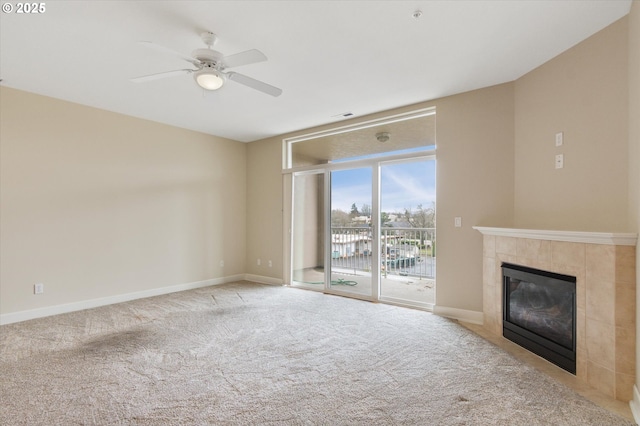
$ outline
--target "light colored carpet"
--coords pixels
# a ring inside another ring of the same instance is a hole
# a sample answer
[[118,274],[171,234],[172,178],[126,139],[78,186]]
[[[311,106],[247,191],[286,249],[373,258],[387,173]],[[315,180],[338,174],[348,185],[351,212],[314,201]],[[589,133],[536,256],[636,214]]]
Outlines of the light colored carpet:
[[74,313],[2,326],[0,360],[0,425],[138,424],[143,425],[213,424],[310,425],[626,425],[632,423],[605,410],[525,364],[455,322],[421,311],[353,300],[302,290],[243,282],[199,289]]

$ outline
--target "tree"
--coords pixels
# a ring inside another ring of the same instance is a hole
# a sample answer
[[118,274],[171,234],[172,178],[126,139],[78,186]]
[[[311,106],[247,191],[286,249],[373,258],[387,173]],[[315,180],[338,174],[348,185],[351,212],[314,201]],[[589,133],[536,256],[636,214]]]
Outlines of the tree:
[[[413,228],[435,228],[435,203],[432,203],[431,207],[424,208],[422,204],[418,205],[416,212],[412,212],[411,209],[405,209],[404,217]],[[420,247],[425,247],[428,232],[420,232]],[[435,244],[434,240],[431,244]]]
[[424,208],[422,204],[418,204],[416,211],[414,212],[410,209],[405,209],[404,215],[405,219],[412,227],[419,228],[435,228],[435,206],[432,202],[432,207]]
[[390,221],[389,214],[385,212],[381,212],[380,223],[381,221],[381,227],[384,227],[389,224]]
[[360,212],[361,215],[369,217],[371,216],[371,206],[365,203],[365,204],[362,205]]
[[348,227],[352,224],[350,215],[346,212],[342,210],[338,209],[334,209],[331,213],[331,227]]
[[360,214],[357,207],[355,203],[353,203],[351,207],[351,210],[350,214],[351,218],[354,218],[360,215]]

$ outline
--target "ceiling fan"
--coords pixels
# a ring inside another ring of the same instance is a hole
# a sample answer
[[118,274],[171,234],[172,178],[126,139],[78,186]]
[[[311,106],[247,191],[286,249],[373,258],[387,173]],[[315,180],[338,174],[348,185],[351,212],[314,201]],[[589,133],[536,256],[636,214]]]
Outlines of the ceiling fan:
[[223,86],[228,79],[277,98],[282,92],[281,89],[239,73],[225,70],[227,69],[259,62],[266,61],[267,57],[258,50],[254,49],[227,56],[211,48],[217,42],[217,36],[211,32],[203,32],[200,36],[207,47],[194,50],[189,57],[171,49],[146,41],[139,43],[153,49],[176,56],[192,64],[196,69],[183,69],[147,75],[131,79],[132,82],[140,83],[163,78],[187,74],[193,74],[195,81],[201,88],[211,91],[216,90]]

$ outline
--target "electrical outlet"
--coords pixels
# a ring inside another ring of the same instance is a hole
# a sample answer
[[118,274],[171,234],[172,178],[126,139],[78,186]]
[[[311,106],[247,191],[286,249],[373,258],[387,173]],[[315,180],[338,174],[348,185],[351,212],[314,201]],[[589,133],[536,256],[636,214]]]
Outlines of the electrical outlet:
[[563,154],[559,154],[555,156],[555,168],[558,169],[562,169],[564,165],[564,159]]
[[34,294],[42,294],[44,291],[44,284],[42,283],[38,283],[34,285]]
[[261,264],[261,259],[258,258],[257,261],[257,266],[260,266]]
[[220,260],[220,267],[224,267],[225,265],[224,260]]
[[270,259],[268,262],[268,266],[270,269],[273,265],[272,266],[272,262]]

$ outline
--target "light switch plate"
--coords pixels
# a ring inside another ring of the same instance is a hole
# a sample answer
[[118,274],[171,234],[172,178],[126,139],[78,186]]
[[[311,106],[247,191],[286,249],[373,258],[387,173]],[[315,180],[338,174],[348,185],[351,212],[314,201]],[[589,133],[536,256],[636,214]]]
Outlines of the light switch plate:
[[555,146],[558,147],[563,145],[563,132],[558,132],[560,133],[556,133],[555,138]]

